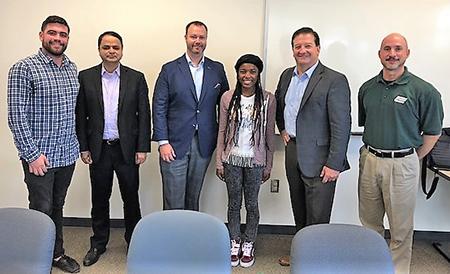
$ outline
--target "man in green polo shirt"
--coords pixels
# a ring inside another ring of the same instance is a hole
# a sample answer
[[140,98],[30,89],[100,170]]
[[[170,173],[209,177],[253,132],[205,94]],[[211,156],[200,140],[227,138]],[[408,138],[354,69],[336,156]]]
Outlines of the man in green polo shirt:
[[364,126],[363,140],[364,144],[360,151],[358,190],[359,194],[359,216],[363,225],[372,229],[384,236],[383,218],[385,213],[388,217],[391,237],[390,247],[395,267],[396,273],[409,273],[411,257],[414,220],[413,219],[419,179],[419,162],[432,148],[440,136],[442,126],[443,112],[441,97],[438,91],[430,84],[409,72],[404,64],[410,53],[406,39],[398,33],[391,33],[383,39],[378,55],[383,66],[382,72],[362,85],[358,93],[359,126]]

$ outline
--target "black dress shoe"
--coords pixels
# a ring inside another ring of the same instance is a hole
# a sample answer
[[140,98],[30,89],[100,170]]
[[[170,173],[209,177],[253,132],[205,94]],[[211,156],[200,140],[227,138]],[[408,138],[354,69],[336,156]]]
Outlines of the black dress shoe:
[[66,255],[62,255],[58,260],[53,260],[52,265],[60,269],[65,272],[72,273],[78,273],[80,270],[80,266],[76,261],[76,260]]
[[102,253],[103,255],[104,251],[105,250],[101,251],[96,248],[91,248],[87,253],[84,258],[83,261],[83,265],[85,266],[89,266],[95,264],[98,260]]

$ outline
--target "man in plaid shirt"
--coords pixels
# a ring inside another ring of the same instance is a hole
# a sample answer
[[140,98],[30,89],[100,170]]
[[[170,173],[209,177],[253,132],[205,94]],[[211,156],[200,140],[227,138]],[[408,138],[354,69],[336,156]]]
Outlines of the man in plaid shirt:
[[29,207],[42,212],[50,216],[56,225],[56,236],[53,265],[67,272],[74,273],[79,272],[80,268],[79,264],[71,257],[64,255],[63,242],[63,207],[66,195],[74,170],[79,148],[75,131],[75,105],[79,87],[76,66],[64,53],[68,43],[70,30],[66,21],[58,16],[50,16],[43,22],[39,36],[43,46],[38,53],[19,61],[10,68],[8,79],[8,121],[22,164],[29,195]]

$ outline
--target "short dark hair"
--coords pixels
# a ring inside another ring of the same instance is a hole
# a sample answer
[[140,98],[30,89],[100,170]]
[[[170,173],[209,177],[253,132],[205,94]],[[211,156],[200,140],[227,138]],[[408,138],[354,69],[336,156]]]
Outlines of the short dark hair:
[[101,40],[102,42],[103,37],[107,35],[112,36],[116,38],[120,41],[122,48],[123,46],[123,42],[122,38],[117,32],[111,31],[106,31],[100,35],[98,39],[98,48],[100,48]]
[[295,31],[293,35],[292,34],[291,42],[291,46],[294,47],[293,42],[296,37],[301,34],[312,34],[314,37],[314,41],[316,46],[320,46],[320,39],[318,33],[311,28],[309,27],[304,27]]
[[48,24],[55,23],[61,24],[67,27],[68,29],[68,33],[70,33],[70,28],[66,20],[63,18],[59,16],[55,15],[50,15],[52,16],[48,16],[42,23],[41,27],[41,31],[43,32]]
[[185,31],[185,35],[187,35],[188,30],[191,25],[202,26],[205,28],[206,32],[208,32],[208,28],[207,27],[203,22],[199,21],[193,21],[189,23],[186,26]]

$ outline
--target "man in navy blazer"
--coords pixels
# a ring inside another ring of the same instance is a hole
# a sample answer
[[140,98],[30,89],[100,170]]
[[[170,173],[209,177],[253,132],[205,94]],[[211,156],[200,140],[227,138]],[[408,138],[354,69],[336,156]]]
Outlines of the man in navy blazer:
[[168,63],[164,64],[156,82],[152,105],[153,111],[153,140],[158,142],[160,157],[160,168],[163,184],[164,209],[178,209],[199,210],[199,197],[207,168],[216,145],[218,128],[217,117],[217,107],[221,96],[229,87],[223,65],[204,56],[204,52],[207,42],[207,28],[205,24],[199,21],[193,21],[186,26],[185,38],[187,49],[186,54]]
[[[340,172],[347,170],[349,166],[346,156],[351,127],[350,104],[350,91],[347,79],[344,75],[325,66],[319,61],[320,41],[318,34],[310,28],[306,27],[294,32],[291,42],[293,56],[296,61],[296,66],[286,69],[281,76],[275,94],[277,101],[277,108],[276,121],[283,141],[285,145],[285,163],[286,173],[289,185],[291,202],[296,227],[297,231],[308,225],[329,222],[331,214],[336,182]],[[289,258],[283,257],[279,259],[281,265],[289,265]]]
[[91,212],[93,235],[91,239],[91,246],[82,263],[86,266],[94,264],[105,251],[109,238],[110,221],[109,212],[109,200],[111,195],[113,183],[113,172],[117,175],[121,195],[124,205],[125,233],[125,241],[129,244],[135,226],[141,217],[139,198],[138,194],[139,186],[139,167],[146,159],[146,155],[150,150],[150,113],[147,84],[142,73],[120,64],[123,48],[122,37],[116,32],[109,31],[100,35],[98,41],[98,48],[102,63],[79,73],[80,90],[77,101],[76,114],[76,126],[82,161],[89,166],[92,191],[91,190],[92,208]]

